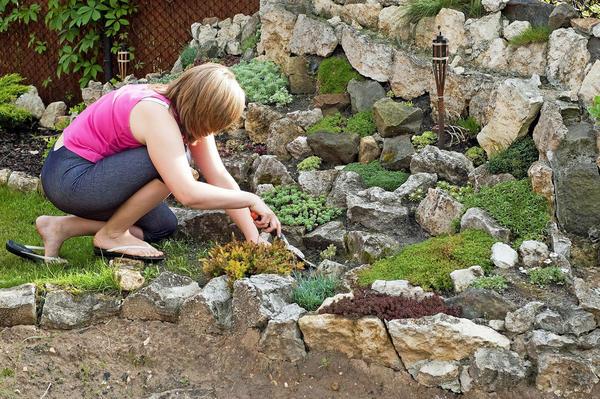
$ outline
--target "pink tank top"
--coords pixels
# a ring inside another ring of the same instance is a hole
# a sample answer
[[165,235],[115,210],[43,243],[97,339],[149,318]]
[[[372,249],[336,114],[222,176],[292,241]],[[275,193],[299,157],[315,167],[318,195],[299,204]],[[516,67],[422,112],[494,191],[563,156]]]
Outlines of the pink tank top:
[[64,146],[68,149],[85,159],[95,163],[104,158],[117,153],[142,146],[134,137],[131,131],[129,122],[132,109],[140,101],[147,98],[151,98],[163,101],[167,106],[171,103],[166,97],[154,91],[148,85],[141,84],[137,85],[126,85],[117,90],[108,93],[89,106],[79,115],[73,121],[64,131]]

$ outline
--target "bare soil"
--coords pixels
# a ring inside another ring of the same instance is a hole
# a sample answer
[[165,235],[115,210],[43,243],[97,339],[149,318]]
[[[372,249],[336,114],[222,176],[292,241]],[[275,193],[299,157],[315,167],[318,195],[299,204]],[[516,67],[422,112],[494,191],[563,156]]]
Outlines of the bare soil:
[[[310,352],[306,359],[296,364],[272,361],[256,351],[259,333],[251,331],[242,336],[194,336],[181,327],[170,323],[130,321],[122,319],[112,319],[107,322],[79,330],[67,331],[50,331],[21,326],[0,330],[0,399],[24,398],[68,399],[81,398],[148,398],[154,394],[172,390],[180,390],[177,395],[155,396],[162,398],[387,398],[401,399],[418,398],[452,399],[458,396],[436,389],[423,387],[414,382],[407,373],[367,364],[358,360],[350,360],[341,355]],[[490,395],[472,392],[462,397],[466,399],[509,398],[535,399],[547,397],[530,388],[500,395]]]

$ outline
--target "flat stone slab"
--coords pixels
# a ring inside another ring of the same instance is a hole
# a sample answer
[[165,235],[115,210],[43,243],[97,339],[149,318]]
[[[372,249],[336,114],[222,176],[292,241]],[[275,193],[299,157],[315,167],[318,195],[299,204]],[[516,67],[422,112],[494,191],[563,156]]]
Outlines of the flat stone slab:
[[106,318],[118,316],[122,299],[101,294],[91,293],[92,294],[75,295],[63,290],[47,292],[42,312],[41,327],[52,329],[72,329],[84,327]]
[[36,288],[35,284],[25,284],[18,286],[4,289],[0,289],[0,327],[9,327],[19,325],[34,325],[36,322],[36,304],[35,300]]

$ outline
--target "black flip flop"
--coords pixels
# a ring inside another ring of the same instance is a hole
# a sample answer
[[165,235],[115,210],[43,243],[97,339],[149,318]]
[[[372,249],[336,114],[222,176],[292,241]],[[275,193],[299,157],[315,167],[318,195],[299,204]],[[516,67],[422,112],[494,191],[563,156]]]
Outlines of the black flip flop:
[[69,262],[67,260],[59,257],[48,257],[35,252],[38,251],[43,251],[44,247],[26,245],[22,244],[10,240],[7,241],[5,246],[7,251],[24,259],[39,263],[54,264],[66,264]]
[[135,260],[139,260],[145,262],[159,262],[164,260],[167,258],[163,255],[159,256],[148,256],[132,255],[121,252],[120,251],[131,249],[147,249],[148,247],[144,246],[132,245],[127,246],[121,246],[109,249],[104,249],[94,246],[94,254],[97,256],[110,259],[118,258],[122,258]]

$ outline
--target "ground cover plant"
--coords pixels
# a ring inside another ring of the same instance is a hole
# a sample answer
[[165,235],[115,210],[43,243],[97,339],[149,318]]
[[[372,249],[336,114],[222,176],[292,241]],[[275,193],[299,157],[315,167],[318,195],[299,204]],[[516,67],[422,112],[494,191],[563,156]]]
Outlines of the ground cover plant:
[[465,153],[465,156],[470,159],[473,163],[475,167],[479,166],[483,164],[487,161],[487,157],[485,151],[481,147],[477,146],[472,146],[474,147],[470,147]]
[[338,111],[337,113],[330,115],[324,117],[314,124],[308,127],[307,134],[310,134],[318,132],[341,133],[342,129],[346,122],[345,118]]
[[480,277],[476,279],[471,283],[470,287],[474,288],[483,289],[487,289],[495,291],[499,293],[505,291],[508,287],[508,283],[505,277],[498,275],[493,275],[487,276]]
[[381,187],[388,191],[393,191],[404,183],[408,179],[409,175],[408,173],[401,171],[391,171],[382,167],[379,161],[373,161],[367,164],[357,163],[348,164],[343,170],[352,171],[358,173],[367,187]]
[[303,269],[303,264],[297,260],[294,254],[288,250],[285,244],[280,240],[275,240],[270,246],[246,241],[233,240],[229,243],[211,248],[208,252],[206,258],[202,259],[203,269],[206,274],[213,277],[224,275],[228,276],[228,282],[231,287],[236,280],[252,275],[266,273],[274,274],[289,275],[294,271]]
[[467,18],[474,18],[479,17],[483,14],[483,10],[481,0],[409,0],[404,7],[405,11],[405,18],[411,23],[416,23],[423,18],[436,16],[442,8],[449,8],[458,10],[463,12]]
[[497,222],[511,231],[518,245],[524,240],[542,240],[546,234],[546,227],[551,218],[547,200],[543,197],[533,192],[529,180],[508,181],[491,187],[483,187],[479,192],[466,195],[462,202],[465,204],[465,209],[476,207],[486,210]]
[[244,52],[250,49],[251,49],[255,48],[260,40],[261,34],[261,26],[259,25],[255,34],[251,35],[244,39],[241,43],[241,51]]
[[311,171],[318,170],[321,164],[322,160],[320,157],[316,156],[309,156],[299,163],[298,162],[297,169],[299,171]]
[[564,272],[558,267],[554,266],[549,267],[541,268],[534,269],[529,272],[529,279],[530,283],[542,288],[552,284],[560,285],[564,285],[566,281],[566,276]]
[[365,316],[375,316],[385,321],[397,319],[418,318],[443,313],[454,316],[460,317],[461,313],[459,308],[447,306],[442,298],[436,295],[420,300],[399,296],[388,296],[365,288],[355,290],[352,297],[343,298],[320,310],[319,314],[333,314],[342,315],[347,317],[358,318]]
[[420,286],[424,289],[441,292],[450,291],[453,286],[450,273],[455,270],[467,268],[477,264],[486,270],[491,270],[491,248],[495,241],[492,237],[482,231],[472,230],[467,230],[455,235],[435,237],[419,243],[407,246],[396,255],[377,261],[370,267],[360,272],[358,278],[359,284],[364,286],[372,284],[376,280],[408,280],[411,284]]
[[286,77],[281,72],[278,66],[274,63],[270,61],[262,61],[254,59],[250,61],[243,61],[238,64],[231,67],[240,85],[244,89],[248,102],[257,102],[262,104],[282,106],[288,104],[292,101],[292,97],[287,90],[288,82]]
[[332,276],[325,276],[318,274],[313,274],[306,276],[297,273],[295,276],[296,281],[296,285],[293,291],[293,301],[303,308],[309,311],[314,311],[322,304],[325,299],[334,295],[341,284],[340,280]]
[[528,135],[515,141],[506,149],[491,156],[487,165],[488,171],[493,174],[510,173],[518,179],[526,178],[528,170],[532,163],[538,160],[539,154],[532,137]]
[[197,55],[197,51],[196,47],[190,45],[186,45],[181,52],[179,57],[181,61],[182,68],[185,69],[189,66],[194,64]]
[[357,134],[362,137],[365,137],[374,134],[376,131],[376,127],[374,119],[372,110],[366,110],[357,113],[348,118],[346,125],[345,131],[349,133],[353,133]]
[[592,119],[594,119],[595,123],[598,124],[600,123],[600,95],[594,97],[592,105],[588,108],[588,111]]
[[431,131],[426,131],[419,135],[414,135],[411,139],[411,141],[414,146],[416,151],[419,151],[423,149],[428,145],[434,145],[437,141],[437,134]]
[[474,191],[472,186],[468,184],[464,186],[458,186],[441,180],[436,183],[436,187],[445,191],[456,200],[460,202],[464,202],[468,195],[472,195]]
[[346,58],[337,56],[324,59],[320,64],[317,73],[317,78],[319,94],[342,93],[346,92],[348,82],[353,79],[362,80],[362,76],[357,71],[353,69],[351,65]]
[[12,102],[20,95],[28,91],[28,87],[22,84],[23,78],[17,74],[8,74],[0,77],[0,129],[11,129],[18,128],[32,121],[32,115],[27,111],[14,105]]
[[546,26],[531,26],[509,41],[510,44],[516,46],[522,46],[527,45],[533,43],[540,43],[547,42],[549,38],[552,31],[550,27]]
[[263,198],[266,204],[270,206],[277,215],[282,224],[290,226],[303,226],[309,231],[336,218],[343,213],[341,209],[328,206],[324,197],[314,197],[302,191],[296,186],[279,186],[263,194]]

